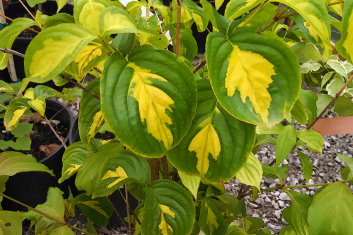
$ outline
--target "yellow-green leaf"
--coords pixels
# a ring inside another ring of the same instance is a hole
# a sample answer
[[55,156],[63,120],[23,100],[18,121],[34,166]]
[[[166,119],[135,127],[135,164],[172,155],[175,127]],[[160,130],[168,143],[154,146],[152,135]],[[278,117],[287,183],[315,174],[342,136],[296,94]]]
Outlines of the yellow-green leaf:
[[93,200],[89,200],[91,201],[81,201],[80,203],[89,207],[93,209],[99,213],[106,217],[108,217],[108,214],[99,206],[99,204],[100,206],[99,201]]
[[23,115],[28,108],[29,107],[23,107],[19,109],[14,112],[11,120],[10,121],[9,123],[8,121],[7,127],[8,129],[12,129],[20,120]]
[[194,137],[191,142],[188,149],[191,153],[191,151],[195,152],[198,159],[197,164],[197,169],[202,177],[207,173],[209,166],[209,155],[211,155],[213,159],[217,160],[217,158],[221,150],[221,146],[220,141],[218,134],[214,128],[212,124],[212,114],[202,122],[199,126],[201,129]]
[[86,45],[96,37],[91,34],[84,28],[78,25],[69,23],[64,23],[45,29],[33,39],[27,49],[24,63],[25,67],[25,71],[27,78],[36,82],[41,83],[48,81],[63,71],[67,65],[69,65],[77,56]]
[[168,126],[172,124],[172,120],[168,115],[166,111],[172,112],[171,105],[175,103],[172,98],[165,93],[164,91],[153,85],[153,80],[157,80],[165,82],[168,80],[156,74],[154,74],[150,71],[142,68],[132,63],[131,62],[128,66],[132,68],[134,71],[131,84],[131,95],[139,102],[139,106],[140,118],[142,122],[146,122],[147,130],[152,136],[158,140],[163,142],[164,146],[168,149],[172,145],[173,141],[173,136]]
[[260,162],[254,154],[250,153],[246,161],[242,167],[236,172],[235,176],[241,183],[256,187],[259,191],[260,189],[260,184],[262,179],[263,171],[262,166]]
[[102,3],[89,1],[84,5],[79,16],[79,22],[87,27],[96,33],[99,34],[99,17],[102,11],[105,9],[105,5],[101,4]]
[[254,53],[250,51],[245,51],[234,45],[229,60],[229,64],[226,75],[225,86],[226,87],[228,96],[233,96],[236,90],[239,90],[242,101],[244,104],[247,98],[249,98],[253,105],[255,112],[259,114],[264,122],[268,122],[269,107],[272,99],[268,89],[269,86],[273,81],[271,77],[276,74],[274,69],[274,65],[267,60],[262,55]]
[[103,180],[111,178],[117,178],[116,180],[111,183],[107,185],[107,188],[110,188],[122,181],[128,178],[128,176],[124,169],[125,168],[119,167],[116,168],[115,171],[110,170],[102,177],[102,181]]
[[342,32],[340,39],[337,44],[337,50],[339,51],[340,55],[344,56],[348,61],[353,62],[353,43],[352,45],[353,37],[353,16],[352,12],[353,8],[353,1],[347,0],[343,5]]
[[207,206],[207,202],[206,204],[207,210],[207,217],[206,221],[208,226],[209,226],[211,231],[213,231],[219,227],[219,225],[217,221],[217,218],[213,211],[212,211],[210,207]]
[[46,108],[46,104],[45,100],[38,98],[40,99],[36,99],[30,100],[28,102],[29,105],[43,117],[44,117]]
[[89,129],[88,136],[88,141],[90,141],[95,135],[99,129],[102,125],[104,121],[104,117],[103,116],[102,111],[96,112],[93,118],[93,121]]
[[141,31],[138,31],[136,26],[125,11],[117,7],[108,7],[101,13],[99,21],[100,25],[100,32],[102,35],[105,34],[128,33],[136,33]]
[[224,2],[224,0],[215,0],[215,6],[217,10],[219,9]]
[[195,199],[197,198],[197,194],[201,179],[201,177],[199,176],[189,175],[185,173],[182,171],[178,171],[179,176],[183,184],[193,195]]
[[67,4],[68,0],[56,0],[57,6],[57,13]]
[[76,164],[72,164],[68,165],[71,166],[64,172],[67,173],[69,175],[73,174],[73,173],[78,171],[78,169],[82,167],[82,165]]

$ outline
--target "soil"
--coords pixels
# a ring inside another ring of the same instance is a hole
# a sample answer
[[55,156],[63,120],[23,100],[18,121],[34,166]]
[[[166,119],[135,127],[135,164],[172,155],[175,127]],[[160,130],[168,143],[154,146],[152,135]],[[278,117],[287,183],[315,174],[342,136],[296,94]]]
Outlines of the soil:
[[[31,145],[31,149],[27,151],[25,150],[20,151],[14,150],[20,152],[26,154],[30,154],[35,157],[38,161],[45,158],[56,150],[61,144],[60,140],[56,137],[50,128],[48,124],[41,122],[37,123],[29,122],[34,124],[31,132],[30,133],[30,137],[32,141]],[[53,121],[53,119],[51,124],[55,130],[58,135],[64,139],[65,139],[69,132],[68,128],[58,121]],[[0,131],[1,129],[0,138],[2,140],[12,140],[15,138],[11,133],[6,131],[4,126],[1,124]],[[0,150],[0,152],[5,151],[14,151],[11,147],[10,149]]]

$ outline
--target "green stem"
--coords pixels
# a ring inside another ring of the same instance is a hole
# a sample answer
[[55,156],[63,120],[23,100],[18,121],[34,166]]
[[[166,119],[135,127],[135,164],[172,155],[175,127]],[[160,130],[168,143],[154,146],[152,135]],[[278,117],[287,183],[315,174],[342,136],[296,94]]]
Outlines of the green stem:
[[181,18],[181,12],[182,4],[182,0],[177,0],[178,7],[177,10],[177,25],[175,43],[175,52],[176,56],[179,56],[180,52],[180,34]]
[[61,224],[78,231],[83,233],[86,234],[90,235],[94,235],[95,234],[86,231],[73,225],[69,224],[64,221],[63,221],[45,213],[45,212],[39,210],[30,206],[15,199],[2,193],[0,193],[0,197],[1,196],[8,199],[12,201],[29,209],[30,210],[42,215],[43,216],[49,219]]
[[284,189],[298,188],[315,187],[326,186],[331,184],[337,182],[347,183],[349,181],[345,180],[343,181],[338,181],[326,183],[315,184],[303,185],[286,186],[282,185],[276,187],[261,189],[261,191],[269,191],[281,189],[283,190]]

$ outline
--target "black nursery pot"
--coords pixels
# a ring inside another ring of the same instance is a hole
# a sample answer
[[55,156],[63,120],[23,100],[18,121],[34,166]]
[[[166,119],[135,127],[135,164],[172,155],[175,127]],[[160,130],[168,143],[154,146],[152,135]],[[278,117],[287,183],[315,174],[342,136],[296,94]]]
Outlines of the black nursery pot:
[[[59,187],[67,196],[69,191],[69,182],[65,182],[61,184],[58,184],[58,180],[61,176],[62,162],[62,156],[65,150],[63,145],[61,145],[49,156],[39,161],[41,163],[45,165],[55,173],[55,177],[43,172],[29,172],[19,173],[10,177],[6,184],[6,189],[5,194],[17,200],[33,207],[46,201],[47,193],[49,187]],[[64,106],[60,103],[54,100],[47,100],[46,102],[47,106],[45,115],[50,119],[52,118],[58,120],[65,125],[66,129],[71,130],[73,119],[71,112]],[[14,211],[19,210],[24,211],[28,209],[5,198],[3,199],[2,205],[4,210],[10,210]],[[70,131],[66,137],[65,142],[67,145],[68,143]]]
[[[11,49],[19,52],[25,54],[27,48],[33,38],[36,34],[29,31],[26,32],[30,33],[25,37],[23,35],[18,37],[14,42]],[[8,5],[8,6],[5,10],[5,15],[11,18],[14,19],[28,15],[26,10],[20,3],[16,1]],[[21,80],[26,77],[24,70],[24,59],[18,56],[13,56],[15,65],[16,73],[18,80]],[[57,9],[57,5],[56,1],[48,1],[42,4],[42,12],[47,15],[52,15],[56,14]],[[0,71],[0,78],[7,82],[11,82],[11,78],[7,69]],[[64,13],[73,14],[73,5],[68,4],[63,7],[60,12]],[[53,81],[50,81],[44,84],[46,85],[60,91],[61,91],[62,87],[56,87]],[[26,6],[32,13],[36,12],[35,8],[30,8],[28,4],[24,1]],[[33,87],[37,84],[30,83],[29,87]]]

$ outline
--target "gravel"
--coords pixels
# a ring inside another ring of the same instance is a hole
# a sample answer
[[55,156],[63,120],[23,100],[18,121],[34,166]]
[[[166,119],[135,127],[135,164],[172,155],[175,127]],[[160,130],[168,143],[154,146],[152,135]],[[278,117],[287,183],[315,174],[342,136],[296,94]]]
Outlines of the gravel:
[[[340,172],[344,165],[342,161],[337,157],[337,153],[343,154],[352,157],[353,153],[353,135],[336,135],[334,136],[324,136],[325,142],[322,154],[318,153],[312,153],[302,147],[296,148],[309,156],[314,168],[312,178],[307,182],[305,182],[299,158],[296,152],[292,152],[280,166],[288,165],[289,169],[284,185],[294,185],[313,184],[330,182],[342,180]],[[287,194],[281,191],[265,191],[260,193],[258,199],[250,203],[250,196],[246,197],[247,211],[248,216],[258,217],[264,220],[265,226],[271,230],[274,234],[278,234],[282,227],[288,225],[281,217],[283,210],[290,205],[290,200]],[[275,159],[275,153],[273,145],[262,145],[257,155],[260,161],[265,164],[268,164]],[[225,184],[226,192],[232,195],[238,195],[240,184],[237,180],[231,180]],[[261,188],[275,187],[279,185],[279,180],[264,177],[261,184]],[[293,190],[312,196],[319,187],[310,187],[306,188],[297,188]]]

